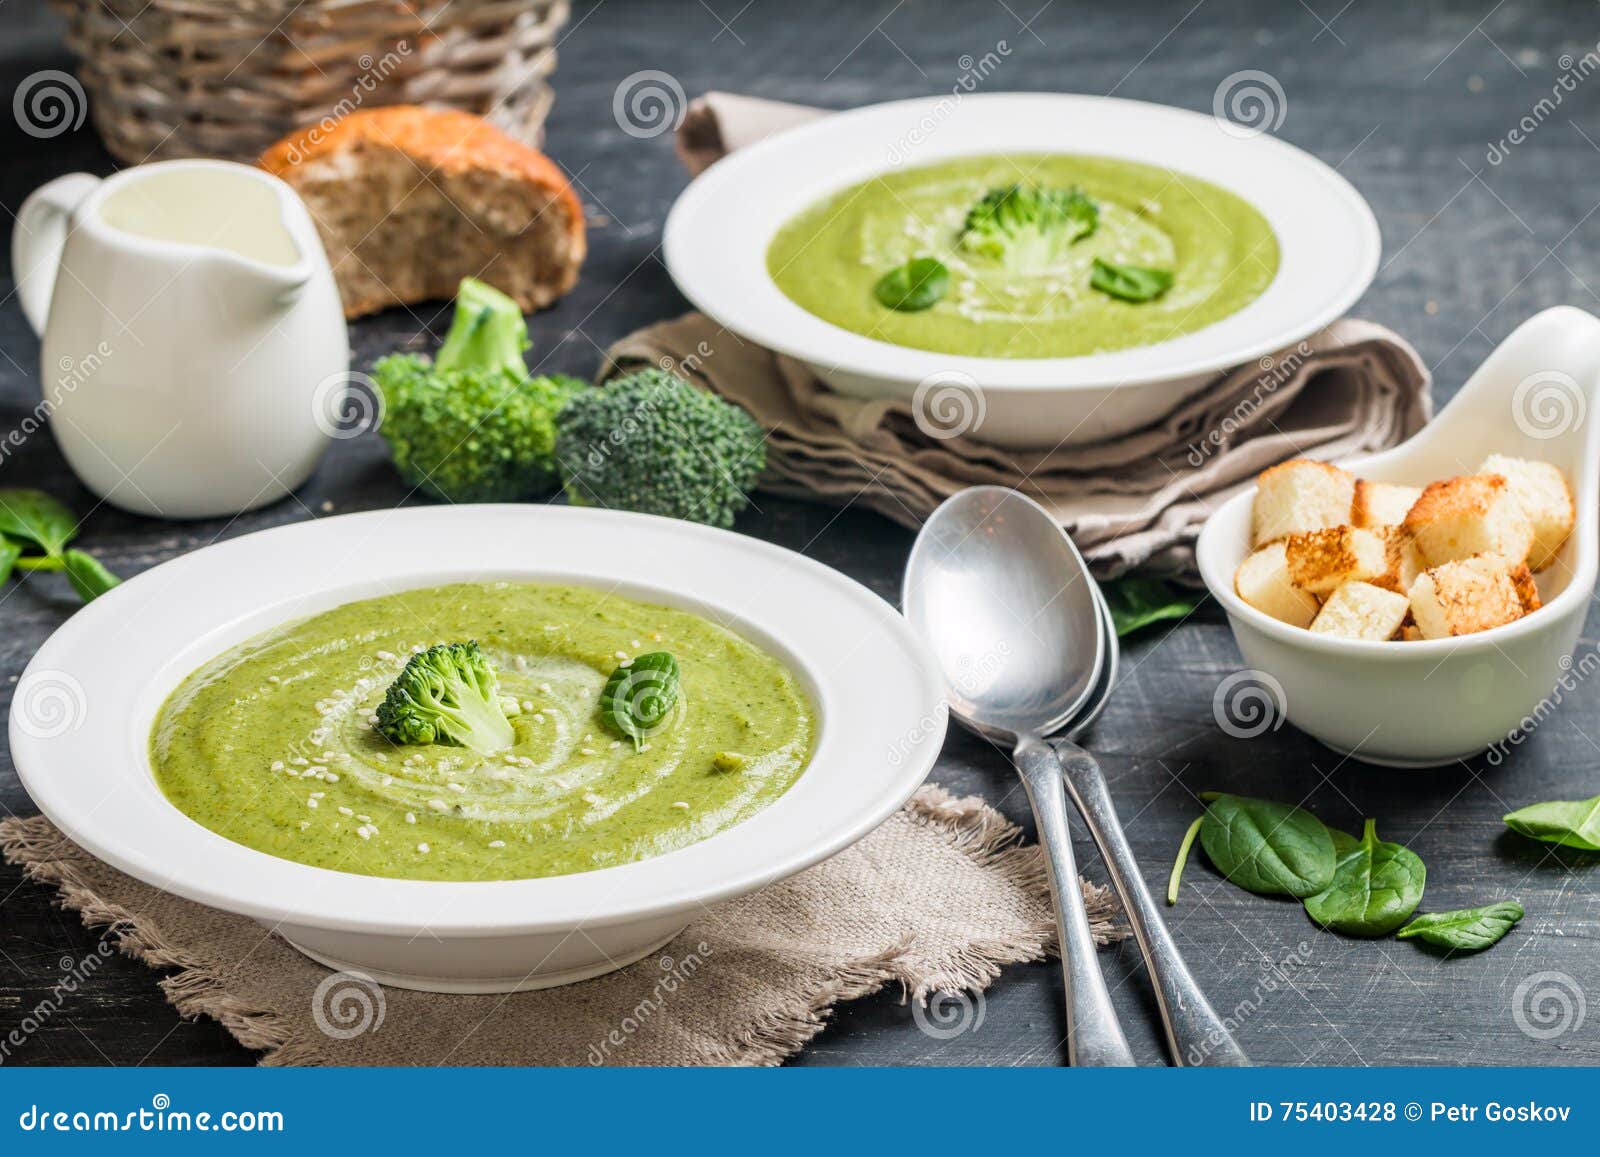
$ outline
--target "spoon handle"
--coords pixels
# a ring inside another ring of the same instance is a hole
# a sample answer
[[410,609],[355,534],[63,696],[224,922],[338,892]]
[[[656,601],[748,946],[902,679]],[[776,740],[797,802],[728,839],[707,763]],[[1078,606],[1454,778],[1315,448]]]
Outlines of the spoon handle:
[[1053,742],[1067,786],[1107,863],[1109,875],[1122,902],[1152,980],[1174,1063],[1180,1066],[1245,1067],[1252,1063],[1207,1000],[1187,966],[1144,882],[1118,817],[1102,770],[1091,755],[1067,740]]
[[1013,757],[1033,809],[1041,845],[1045,850],[1049,881],[1057,921],[1066,998],[1068,1062],[1073,1066],[1130,1067],[1136,1064],[1112,1006],[1099,963],[1073,857],[1060,764],[1054,752],[1035,736],[1020,737]]

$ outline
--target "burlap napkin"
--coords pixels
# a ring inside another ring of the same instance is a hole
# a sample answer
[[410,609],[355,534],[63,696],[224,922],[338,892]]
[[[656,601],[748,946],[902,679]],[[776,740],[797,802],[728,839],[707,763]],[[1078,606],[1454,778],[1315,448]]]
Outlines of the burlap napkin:
[[[112,869],[76,846],[41,816],[0,822],[0,851],[32,879],[57,887],[60,900],[116,948],[154,967],[175,970],[160,981],[169,999],[185,1016],[211,1015],[268,1064],[405,1065],[599,1065],[777,1064],[822,1030],[832,1005],[897,984],[916,1004],[914,1020],[936,1037],[969,1028],[981,1007],[970,999],[925,1005],[930,994],[981,991],[1006,963],[1041,959],[1055,942],[1039,849],[1019,844],[1017,830],[978,798],[956,799],[929,785],[882,827],[849,850],[789,880],[706,911],[665,949],[619,972],[562,988],[508,995],[454,996],[381,988],[355,973],[333,973],[309,960],[255,922],[173,897]],[[1111,940],[1113,903],[1105,890],[1083,885],[1097,939]]]
[[[1102,579],[1135,567],[1182,575],[1193,573],[1193,541],[1209,512],[1270,464],[1298,455],[1335,460],[1392,446],[1417,431],[1430,418],[1429,374],[1411,345],[1380,325],[1352,319],[1339,321],[1296,346],[1234,370],[1189,396],[1174,397],[1170,413],[1141,430],[1107,441],[1040,452],[1006,451],[940,427],[937,412],[914,415],[909,400],[854,400],[831,393],[800,363],[742,341],[697,313],[634,332],[610,349],[604,373],[642,364],[673,366],[747,409],[770,431],[767,489],[868,506],[908,525],[917,525],[943,499],[971,484],[999,484],[1022,489],[1055,513]],[[678,133],[679,154],[696,173],[722,154],[824,113],[799,106],[714,93],[693,102]]]

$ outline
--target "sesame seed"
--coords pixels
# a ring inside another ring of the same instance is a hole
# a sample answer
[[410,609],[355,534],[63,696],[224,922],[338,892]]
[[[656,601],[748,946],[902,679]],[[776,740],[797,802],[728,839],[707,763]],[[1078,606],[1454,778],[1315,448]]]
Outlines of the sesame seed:
[[686,801],[675,801],[670,805],[674,808],[679,809],[688,810],[690,806]]
[[371,823],[371,818],[369,815],[357,814],[356,818],[366,823]]
[[380,785],[386,787],[392,785],[393,781],[393,777],[388,775],[381,776]]
[[506,846],[505,841],[499,839],[489,842],[488,847],[493,848],[502,848]]
[[609,749],[615,749],[621,746],[620,741],[612,741],[609,745]]
[[310,798],[317,799],[321,799],[325,797],[326,793],[323,791],[317,791],[310,793]]
[[430,850],[429,846],[426,842],[417,844],[417,851],[420,853],[427,854]]
[[281,682],[281,678],[276,675],[270,675],[267,679],[268,683],[276,684]]
[[395,661],[396,656],[392,653],[385,650],[381,650],[376,653],[376,657],[380,660],[387,662]]
[[523,700],[521,703],[521,709],[524,711],[532,711],[532,700]]
[[305,767],[309,761],[303,758],[295,757],[289,761],[296,766]]
[[341,815],[347,816],[351,816],[354,814],[352,809],[346,806],[339,806],[338,810]]
[[370,839],[372,834],[371,830],[367,826],[363,825],[357,829],[357,835],[364,840]]
[[431,799],[427,801],[427,806],[431,809],[438,812],[445,812],[449,810],[449,806],[443,799]]
[[304,774],[318,776],[326,773],[328,769],[324,766],[314,765],[308,768]]
[[318,799],[314,798],[308,798],[307,805],[310,808],[316,808],[320,805]]
[[547,682],[538,684],[538,690],[542,693],[548,694],[551,693],[551,685]]
[[631,667],[634,661],[630,658],[625,658],[619,664],[619,668],[624,669]]
[[464,785],[454,782],[448,782],[446,785],[447,789],[459,793],[463,793],[467,790]]
[[339,782],[340,778],[338,774],[324,771],[320,778],[324,781],[330,783],[335,783]]
[[418,821],[414,812],[407,812],[405,815],[405,822],[409,824],[414,824]]
[[585,792],[582,798],[588,803],[597,805],[603,801],[601,796],[593,792]]
[[596,754],[596,752],[593,748],[587,747],[581,748],[581,754],[587,756],[592,756]]
[[620,660],[628,658],[627,652],[620,650],[613,652],[615,658]]
[[285,766],[284,762],[280,760],[271,762],[270,770],[275,771],[279,771],[284,770]]
[[641,642],[637,639],[633,639],[630,644],[633,648],[637,648],[641,646]]

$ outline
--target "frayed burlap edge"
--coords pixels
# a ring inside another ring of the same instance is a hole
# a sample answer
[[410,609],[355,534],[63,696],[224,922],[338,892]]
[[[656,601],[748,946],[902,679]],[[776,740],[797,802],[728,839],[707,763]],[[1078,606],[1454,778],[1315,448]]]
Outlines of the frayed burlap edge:
[[[155,918],[137,915],[103,899],[74,871],[69,858],[84,854],[42,816],[0,820],[0,854],[23,869],[26,879],[56,888],[59,905],[78,913],[85,927],[104,930],[120,952],[151,967],[177,970],[158,982],[168,1000],[182,1017],[212,1016],[244,1047],[262,1051],[261,1064],[283,1066],[321,1063],[321,1057],[280,1015],[242,1002],[229,991],[227,981],[204,962],[168,943]],[[1055,952],[1055,927],[1047,920],[1035,923],[1012,942],[976,941],[945,957],[908,967],[916,942],[909,936],[879,954],[843,965],[825,983],[795,993],[714,1050],[714,1062],[729,1065],[777,1065],[800,1050],[825,1028],[836,1004],[870,995],[898,983],[905,999],[924,1001],[934,992],[977,992],[989,987],[1005,965],[1040,960]],[[910,819],[941,832],[955,849],[1024,890],[1037,891],[1048,888],[1044,861],[1037,846],[1021,844],[1021,830],[978,797],[956,797],[936,785],[925,785],[905,806]],[[1108,889],[1082,881],[1082,888],[1096,942],[1109,943],[1128,934],[1113,920],[1118,909]]]

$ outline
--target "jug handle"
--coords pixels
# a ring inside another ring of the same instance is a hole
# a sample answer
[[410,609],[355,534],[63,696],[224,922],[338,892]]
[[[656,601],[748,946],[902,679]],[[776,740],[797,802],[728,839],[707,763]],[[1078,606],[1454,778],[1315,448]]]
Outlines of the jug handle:
[[47,322],[51,298],[72,214],[77,207],[101,182],[101,178],[85,173],[72,173],[57,178],[42,186],[26,198],[17,214],[12,239],[12,273],[22,311],[36,334],[42,336]]

